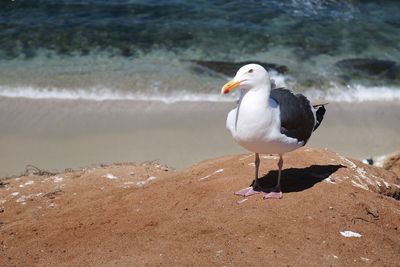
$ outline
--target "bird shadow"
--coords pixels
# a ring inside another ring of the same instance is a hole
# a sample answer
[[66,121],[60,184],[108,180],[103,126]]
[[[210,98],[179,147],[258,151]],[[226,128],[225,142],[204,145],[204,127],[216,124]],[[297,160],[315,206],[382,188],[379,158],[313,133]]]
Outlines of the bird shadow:
[[[305,168],[290,168],[282,170],[281,183],[281,188],[283,193],[294,192],[299,192],[307,189],[312,187],[316,184],[327,178],[341,168],[347,168],[343,165],[313,165]],[[270,188],[274,187],[277,183],[278,174],[278,170],[269,171],[269,172],[259,179],[260,185],[263,188]]]

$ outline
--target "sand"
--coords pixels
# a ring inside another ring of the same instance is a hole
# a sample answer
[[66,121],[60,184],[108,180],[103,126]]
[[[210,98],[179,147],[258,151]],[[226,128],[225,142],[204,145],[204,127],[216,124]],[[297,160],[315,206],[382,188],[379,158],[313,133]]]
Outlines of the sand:
[[[282,200],[263,200],[261,195],[244,198],[233,196],[233,192],[249,184],[253,177],[253,155],[246,154],[227,156],[202,162],[182,171],[176,171],[160,164],[138,164],[128,163],[40,176],[34,174],[2,181],[0,188],[1,213],[0,222],[0,266],[355,266],[400,266],[400,180],[394,173],[349,159],[329,150],[302,149],[286,155],[282,184],[284,195]],[[266,175],[262,178],[263,185],[273,185],[276,180],[276,156],[262,156],[261,172]]]
[[[43,168],[54,170],[62,170],[66,168],[78,168],[100,163],[128,162],[142,162],[148,160],[158,160],[181,170],[201,160],[234,153],[246,152],[233,142],[225,126],[226,115],[235,103],[187,102],[168,104],[160,102],[122,101],[87,101],[39,100],[0,98],[0,177],[17,174],[24,170],[27,163]],[[363,103],[329,103],[327,114],[322,125],[309,142],[309,146],[322,148],[327,147],[347,156],[360,159],[371,156],[391,153],[400,147],[400,139],[398,135],[400,128],[400,105],[395,102],[367,102]]]

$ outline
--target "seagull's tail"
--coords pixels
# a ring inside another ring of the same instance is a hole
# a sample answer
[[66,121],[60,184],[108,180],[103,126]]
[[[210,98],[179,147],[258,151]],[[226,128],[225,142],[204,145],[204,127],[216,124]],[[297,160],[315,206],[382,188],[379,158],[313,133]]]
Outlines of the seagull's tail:
[[328,103],[324,103],[324,104],[313,105],[313,107],[315,111],[316,122],[313,131],[314,131],[318,128],[322,121],[324,117],[325,111],[326,113],[325,105],[329,104]]

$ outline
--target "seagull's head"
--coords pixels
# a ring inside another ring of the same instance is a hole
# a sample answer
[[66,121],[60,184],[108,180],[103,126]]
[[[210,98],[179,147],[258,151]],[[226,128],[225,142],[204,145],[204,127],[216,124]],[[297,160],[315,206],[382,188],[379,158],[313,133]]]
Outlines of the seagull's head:
[[248,64],[241,67],[233,79],[227,83],[222,87],[221,94],[226,94],[238,87],[245,90],[249,90],[251,89],[269,85],[270,81],[268,72],[261,66],[257,64]]

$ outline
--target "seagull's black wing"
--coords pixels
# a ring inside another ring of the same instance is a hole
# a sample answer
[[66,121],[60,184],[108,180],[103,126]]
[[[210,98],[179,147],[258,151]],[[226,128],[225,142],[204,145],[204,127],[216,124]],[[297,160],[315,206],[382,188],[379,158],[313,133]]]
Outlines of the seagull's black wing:
[[304,141],[304,145],[308,141],[314,129],[315,125],[315,118],[309,101],[304,95],[300,94],[295,94],[291,91],[287,89],[283,88],[279,88],[271,90],[270,97],[276,101],[279,105],[280,110],[281,130],[280,128],[281,133],[289,137],[295,138],[300,141]]

